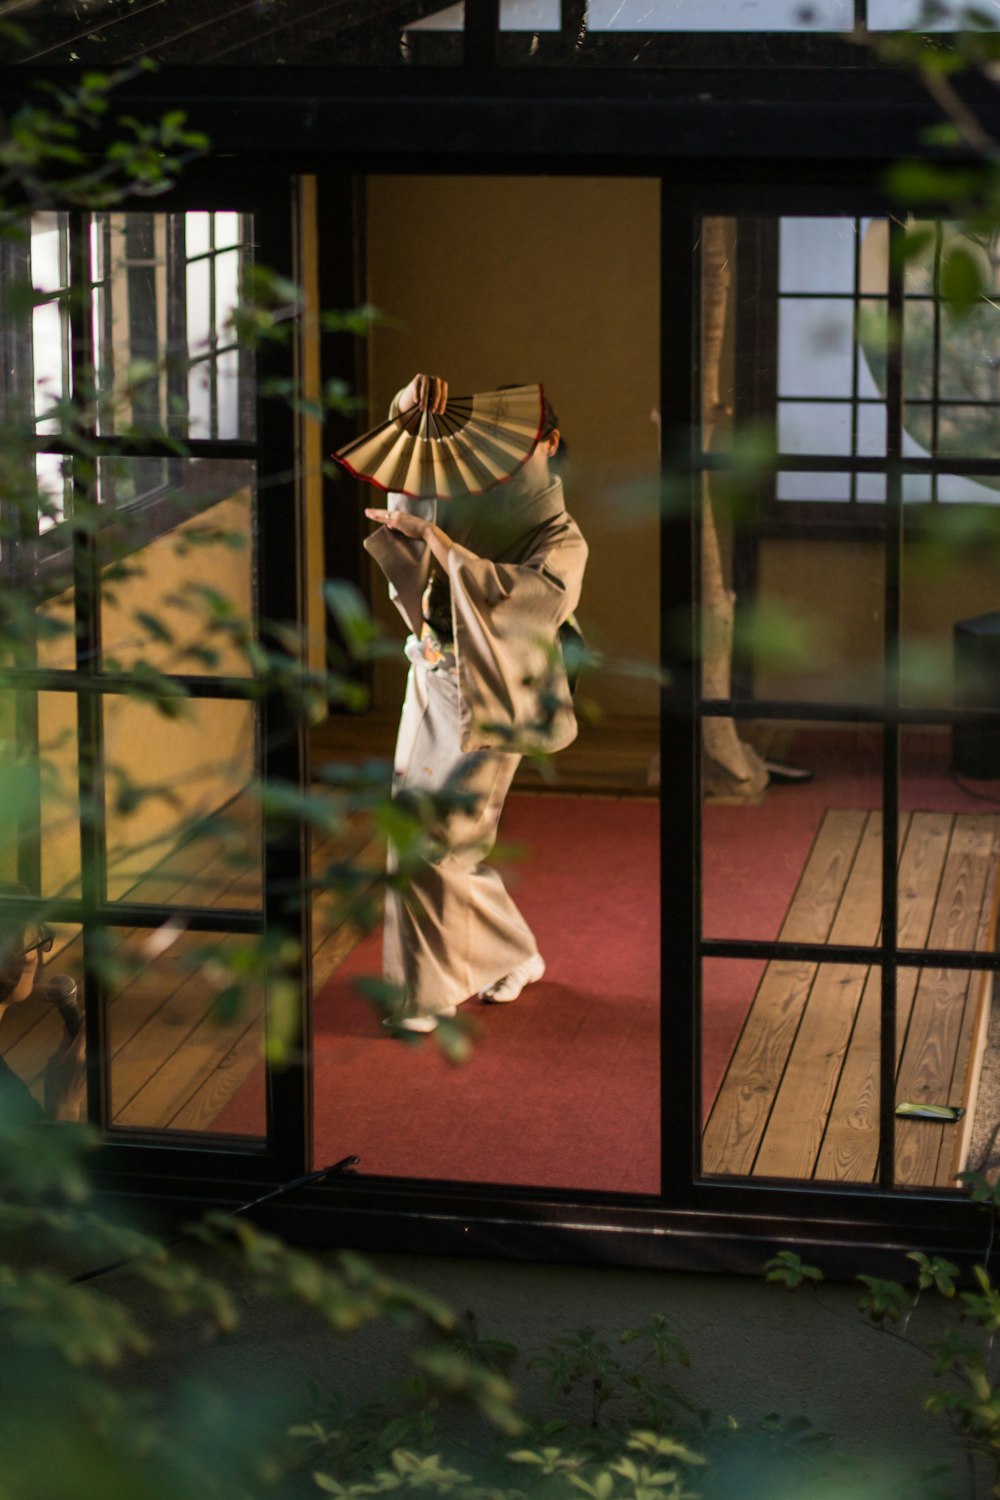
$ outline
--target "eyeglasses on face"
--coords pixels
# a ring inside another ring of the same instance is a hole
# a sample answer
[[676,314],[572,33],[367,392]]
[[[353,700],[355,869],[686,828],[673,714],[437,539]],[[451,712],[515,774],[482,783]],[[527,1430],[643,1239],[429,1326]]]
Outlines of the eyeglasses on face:
[[23,957],[35,952],[41,954],[48,954],[53,947],[54,937],[53,931],[42,923],[27,933],[28,940],[21,950]]

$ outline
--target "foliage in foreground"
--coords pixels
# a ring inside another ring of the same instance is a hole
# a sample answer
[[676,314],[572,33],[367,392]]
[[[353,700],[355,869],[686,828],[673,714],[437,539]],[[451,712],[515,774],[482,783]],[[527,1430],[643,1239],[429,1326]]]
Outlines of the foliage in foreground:
[[[0,1495],[6,1500],[113,1500],[140,1495],[146,1500],[296,1500],[322,1493],[345,1497],[414,1492],[476,1500],[580,1500],[831,1500],[848,1493],[856,1500],[956,1500],[935,1475],[905,1474],[849,1461],[804,1418],[744,1420],[700,1409],[684,1388],[690,1355],[664,1315],[611,1340],[589,1328],[567,1331],[533,1354],[481,1333],[474,1315],[456,1316],[436,1299],[389,1277],[353,1253],[316,1259],[263,1232],[239,1215],[209,1215],[173,1245],[108,1215],[93,1199],[86,1168],[88,1130],[6,1118],[0,1120],[0,1314],[4,1354],[0,1367]],[[361,1405],[352,1380],[342,1389],[321,1372],[305,1382],[292,1337],[283,1339],[284,1354],[241,1373],[236,1355],[243,1321],[259,1314],[309,1322],[311,1353],[327,1365],[316,1329],[330,1339],[329,1366],[355,1371],[365,1363],[365,1328],[388,1321],[400,1327],[409,1371],[378,1400]],[[347,1361],[335,1354],[335,1341],[358,1340]],[[981,1308],[967,1299],[972,1324],[986,1328]],[[941,1410],[958,1387],[945,1374]],[[920,1264],[920,1276],[945,1277],[943,1268]],[[518,1401],[514,1377],[532,1393]]]

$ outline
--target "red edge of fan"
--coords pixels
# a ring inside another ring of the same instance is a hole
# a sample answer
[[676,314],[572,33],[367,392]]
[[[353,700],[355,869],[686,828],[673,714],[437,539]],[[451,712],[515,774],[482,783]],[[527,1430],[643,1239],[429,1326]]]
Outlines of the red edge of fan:
[[[509,474],[495,481],[485,489],[469,490],[468,494],[473,496],[487,494],[499,488],[515,476],[532,455],[541,438],[545,419],[545,401],[544,386],[539,382],[539,418],[538,427],[531,449]],[[335,453],[331,456],[357,480],[370,485],[386,494],[401,494],[418,502],[443,498],[436,496],[421,496],[405,490],[389,490],[387,486],[355,469],[347,460]]]

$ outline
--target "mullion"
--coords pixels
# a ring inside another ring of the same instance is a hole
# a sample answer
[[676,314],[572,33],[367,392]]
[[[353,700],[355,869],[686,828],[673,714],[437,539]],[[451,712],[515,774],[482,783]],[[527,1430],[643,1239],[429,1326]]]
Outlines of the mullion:
[[216,216],[213,211],[209,216],[209,240],[211,255],[209,266],[209,342],[210,436],[217,439],[219,431],[218,412],[217,331],[216,282]]
[[[905,286],[905,265],[901,252],[904,229],[897,219],[889,219],[889,309],[886,359],[887,453],[884,576],[884,704],[888,714],[900,708],[903,509],[901,458],[904,426],[903,378]],[[885,956],[881,973],[878,1181],[883,1190],[891,1191],[895,1184],[895,1127],[899,831],[900,771],[900,724],[894,717],[883,725],[882,915],[881,942]]]
[[937,724],[947,725],[981,723],[985,728],[1000,727],[1000,707],[992,709],[951,706],[934,708],[929,706],[909,707],[898,705],[892,708],[873,702],[866,704],[817,702],[809,700],[760,700],[732,698],[704,700],[699,704],[699,713],[704,717],[732,717],[752,720],[758,718],[870,724],[874,727],[885,724],[914,725]]
[[[940,221],[935,225],[934,251],[932,273],[932,285],[936,294],[932,300],[932,361],[931,384],[931,453],[938,458],[940,451],[940,392],[941,316],[940,277],[943,240],[943,227]],[[935,473],[931,478],[931,503],[938,502],[938,477]]]
[[[727,959],[777,960],[814,963],[842,963],[884,968],[887,961],[884,946],[764,939],[704,938],[701,944],[703,957]],[[1000,950],[928,948],[922,949],[897,948],[895,956],[896,965],[920,970],[954,968],[971,972],[995,972],[1000,970]]]
[[262,923],[262,908],[216,907],[131,902],[125,899],[95,907],[86,907],[78,900],[65,898],[45,901],[46,919],[57,923],[89,924],[92,929],[123,927],[156,930],[169,920],[186,930],[251,935],[260,934]]
[[[662,421],[661,466],[664,483],[677,480],[680,453],[680,474],[688,481],[688,513],[660,519],[660,596],[671,601],[670,609],[661,609],[660,661],[670,663],[669,685],[660,690],[660,764],[683,768],[673,794],[660,796],[660,883],[662,918],[660,982],[660,1120],[661,1196],[676,1206],[689,1201],[700,1166],[700,1129],[698,1107],[701,1038],[700,885],[700,723],[695,709],[700,686],[696,653],[677,659],[676,621],[685,617],[696,641],[699,589],[702,483],[693,451],[701,446],[701,218],[690,198],[668,181],[660,179],[660,383]],[[668,1004],[671,994],[689,997],[688,1004]]]
[[[851,392],[850,396],[851,454],[858,457],[859,429],[859,408],[860,404],[858,375],[860,355],[860,283],[861,219],[856,217],[854,221],[854,236],[852,262],[853,291],[852,296]],[[857,484],[857,470],[850,471],[849,502],[853,510],[858,505]]]
[[[3,361],[0,379],[11,382],[5,393],[9,410],[21,416],[25,408],[34,415],[34,363],[33,316],[30,310],[23,320],[5,319],[1,334]],[[17,816],[18,833],[16,855],[17,879],[31,891],[41,893],[41,858],[40,835],[42,823],[41,778],[36,776],[29,783],[30,789],[19,801]],[[37,464],[34,468],[35,488],[31,505],[3,507],[6,536],[3,540],[0,572],[14,578],[19,547],[37,540],[41,521],[37,488]],[[32,762],[37,763],[39,754],[39,720],[37,692],[15,693],[14,710],[15,747],[30,746]],[[26,242],[11,240],[0,245],[6,284],[18,281],[32,285],[30,231]],[[31,670],[37,667],[37,632],[33,627],[29,638],[23,637],[15,643],[13,654],[16,670]]]
[[[28,668],[12,668],[3,671],[4,686],[26,690],[53,692],[70,692],[82,695],[104,694],[113,695],[129,694],[135,692],[135,680],[126,674],[100,673],[87,668],[80,670],[36,667]],[[257,677],[211,676],[175,673],[163,673],[163,680],[186,689],[192,698],[256,699],[261,691]],[[983,710],[976,710],[977,721],[983,717]]]
[[[772,462],[779,468],[791,471],[805,471],[816,469],[833,472],[884,473],[888,468],[888,459],[878,456],[860,456],[821,454],[778,453]],[[897,466],[901,473],[924,474],[942,473],[959,475],[1000,477],[1000,453],[996,456],[965,458],[947,455],[939,458],[904,457],[899,459]],[[701,470],[716,470],[727,471],[736,467],[732,456],[704,453],[697,458]],[[836,502],[830,502],[830,514],[836,514],[833,508]],[[783,506],[794,502],[781,502]]]
[[[156,457],[175,458],[182,457],[256,460],[258,446],[252,441],[232,439],[200,439],[144,438],[128,435],[102,435],[87,439],[94,455],[101,457]],[[43,434],[26,441],[26,447],[37,453],[51,453],[75,456],[80,450],[77,442],[60,438],[55,434]]]
[[[277,1170],[285,1178],[305,1171],[313,1150],[312,1103],[311,906],[308,830],[301,829],[279,836],[270,830],[264,844],[264,908],[266,933],[287,931],[296,939],[297,959],[283,970],[285,978],[299,984],[300,1067],[279,1069],[267,1061],[267,1128]],[[288,378],[295,352],[290,345],[263,347],[257,355],[256,416],[261,472],[275,479],[258,492],[256,539],[259,559],[258,599],[266,599],[269,619],[298,620],[301,616],[305,559],[301,512],[295,501],[296,450],[294,424],[289,410],[280,403],[264,400],[262,393],[270,377]],[[265,787],[276,779],[309,786],[308,741],[302,721],[290,717],[274,693],[261,702],[259,729],[261,772]],[[294,182],[279,179],[270,192],[262,192],[255,208],[260,261],[291,280],[296,276],[289,225],[294,213]]]
[[[88,913],[106,903],[106,825],[103,774],[104,757],[102,695],[77,694],[78,750],[78,785],[80,817],[82,944],[87,1003],[84,1007],[87,1050],[87,1117],[105,1127],[110,1117],[110,1084],[106,1043],[106,996]],[[72,550],[73,554],[73,607],[77,672],[88,672],[101,658],[100,569],[96,529],[86,522],[79,524],[81,495],[85,493],[88,505],[96,505],[97,462],[92,458],[78,455],[73,462]],[[80,209],[70,214],[71,285],[76,293],[69,300],[72,340],[72,397],[77,403],[86,398],[87,384],[94,369],[93,329],[91,301],[92,261],[88,219]],[[93,402],[89,400],[90,422],[80,435],[92,442],[97,435]]]

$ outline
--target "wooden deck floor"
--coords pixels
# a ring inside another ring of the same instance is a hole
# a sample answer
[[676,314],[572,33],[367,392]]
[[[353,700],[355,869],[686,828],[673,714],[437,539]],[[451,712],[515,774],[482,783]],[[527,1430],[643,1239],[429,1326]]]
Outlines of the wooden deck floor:
[[[110,930],[109,940],[121,974],[110,1001],[108,1015],[112,1123],[137,1129],[208,1131],[233,1094],[255,1074],[262,1054],[263,1022],[261,996],[252,996],[232,1023],[220,1024],[213,1012],[215,987],[204,982],[203,970],[214,954],[247,941],[234,935],[182,932],[162,951],[148,930]],[[260,906],[260,876],[226,869],[223,841],[211,840],[176,849],[128,892],[130,899],[249,909]],[[12,1008],[4,1018],[0,1040],[5,1059],[41,1099],[43,1068],[62,1035],[62,1022],[49,1004],[30,1000]],[[315,903],[313,917],[314,983],[319,988],[358,940],[359,932],[322,899]],[[334,859],[356,858],[376,872],[381,856],[363,831],[353,826],[341,838],[317,840],[313,850],[314,874]],[[67,930],[51,961],[53,972],[81,974],[79,935]],[[253,829],[247,843],[255,845]]]
[[[873,1181],[878,1158],[880,971],[841,964],[771,962],[765,970],[703,1133],[703,1169],[706,1173],[847,1181]],[[968,1112],[961,1124],[945,1126],[921,1121],[897,1120],[896,1177],[907,1186],[951,1185],[966,1161],[992,992],[991,976],[953,969],[899,971],[896,1102],[963,1104]],[[899,940],[906,947],[991,949],[996,940],[998,815],[927,812],[907,815],[901,821]],[[872,944],[878,938],[881,871],[881,813],[839,810],[826,813],[779,936],[788,941]]]

